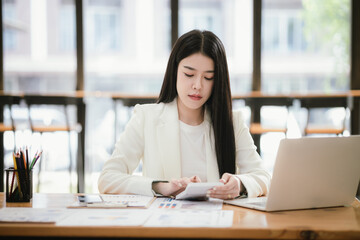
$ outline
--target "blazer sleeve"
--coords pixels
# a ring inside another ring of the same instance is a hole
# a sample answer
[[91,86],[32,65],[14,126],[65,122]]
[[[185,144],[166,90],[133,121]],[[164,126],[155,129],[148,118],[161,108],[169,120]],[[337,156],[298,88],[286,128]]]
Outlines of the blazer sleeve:
[[234,111],[233,114],[234,128],[236,148],[236,154],[237,176],[239,178],[246,189],[248,197],[255,197],[265,195],[268,193],[271,177],[270,173],[263,167],[263,161],[260,157],[256,150],[256,147],[252,138],[250,134],[249,130],[244,121],[240,111]]
[[153,179],[147,177],[134,175],[132,174],[139,164],[144,152],[144,133],[145,115],[143,106],[139,105],[136,105],[131,118],[126,126],[125,130],[121,135],[109,160],[104,165],[98,180],[98,188],[100,193],[107,193],[111,194],[126,193],[138,194],[151,196],[153,195],[152,188],[152,183]]

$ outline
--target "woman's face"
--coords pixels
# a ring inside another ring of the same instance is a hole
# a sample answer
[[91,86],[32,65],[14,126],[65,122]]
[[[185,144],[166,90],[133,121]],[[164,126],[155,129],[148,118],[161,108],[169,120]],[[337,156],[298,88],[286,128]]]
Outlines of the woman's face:
[[181,60],[178,67],[177,76],[177,85],[178,101],[180,101],[180,106],[187,108],[189,110],[194,110],[201,109],[204,104],[208,100],[211,95],[214,82],[214,63],[212,59],[200,53],[195,53]]

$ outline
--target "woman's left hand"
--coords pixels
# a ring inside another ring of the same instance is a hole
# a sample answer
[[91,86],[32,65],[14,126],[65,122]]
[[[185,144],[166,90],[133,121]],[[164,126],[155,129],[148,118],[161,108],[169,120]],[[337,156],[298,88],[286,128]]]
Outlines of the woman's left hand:
[[233,199],[238,196],[239,196],[240,192],[240,181],[235,175],[227,173],[224,173],[219,181],[225,184],[224,185],[215,187],[212,189],[208,191],[208,196],[213,198],[217,198],[226,200]]

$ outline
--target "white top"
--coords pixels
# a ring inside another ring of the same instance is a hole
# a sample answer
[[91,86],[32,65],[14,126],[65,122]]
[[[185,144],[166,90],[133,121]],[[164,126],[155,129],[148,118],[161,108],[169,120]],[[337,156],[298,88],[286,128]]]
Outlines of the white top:
[[207,173],[206,158],[205,151],[206,153],[205,144],[205,123],[203,122],[199,125],[195,126],[189,125],[179,120],[180,128],[180,142],[181,164],[181,172],[183,177],[189,177],[196,176],[200,177],[202,182],[207,182]]
[[[100,193],[110,193],[114,194],[123,193],[153,196],[152,185],[153,181],[177,179],[182,177],[181,168],[180,131],[180,127],[178,115],[177,98],[173,102],[167,103],[136,105],[134,108],[133,114],[126,127],[115,146],[114,152],[108,161],[104,165],[98,181],[98,185]],[[254,197],[264,195],[267,193],[270,182],[271,176],[263,166],[263,162],[257,152],[248,128],[245,124],[240,111],[233,111],[234,132],[236,144],[236,174],[246,189],[249,197]],[[211,121],[210,112],[205,109],[204,117],[205,133],[205,148],[207,176],[207,182],[218,182],[220,178],[215,148],[215,139]],[[132,174],[138,166],[141,160],[143,161],[142,176]]]

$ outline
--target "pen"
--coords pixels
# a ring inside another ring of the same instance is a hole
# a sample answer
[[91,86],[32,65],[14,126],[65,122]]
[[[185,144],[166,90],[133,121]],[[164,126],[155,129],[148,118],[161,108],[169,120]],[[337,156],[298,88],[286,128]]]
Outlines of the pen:
[[[23,169],[22,173],[23,177],[23,179],[26,183],[28,176],[27,168],[26,159],[26,155],[24,151],[25,150],[21,150],[21,155],[20,153],[21,159],[19,160],[22,160],[23,168],[21,169]],[[26,191],[26,189],[22,189],[25,191]],[[26,187],[26,184],[25,185]]]
[[23,194],[27,192],[26,181],[27,181],[26,178],[25,155],[23,150],[21,148],[17,156],[17,159],[19,164],[17,165],[21,188]]
[[26,147],[26,166],[28,176],[29,174],[29,169],[30,171],[29,164],[29,160],[28,151],[28,147]]
[[23,166],[23,169],[26,170],[26,158],[25,154],[23,150],[21,150],[21,154],[20,154]]

